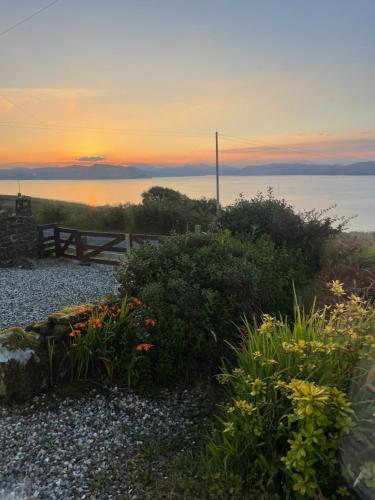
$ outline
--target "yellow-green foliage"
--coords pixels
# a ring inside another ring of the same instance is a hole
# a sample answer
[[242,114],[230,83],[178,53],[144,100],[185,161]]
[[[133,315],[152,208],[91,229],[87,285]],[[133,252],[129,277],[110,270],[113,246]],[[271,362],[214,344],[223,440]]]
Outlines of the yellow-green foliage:
[[[375,361],[375,308],[353,295],[347,297],[341,283],[333,281],[331,288],[337,299],[336,305],[306,314],[297,306],[293,324],[264,315],[262,325],[251,324],[245,319],[243,331],[243,346],[238,351],[238,367],[230,371],[226,369],[220,377],[220,382],[229,386],[231,402],[223,409],[217,428],[213,430],[208,449],[206,464],[210,474],[235,475],[241,479],[244,490],[258,490],[263,494],[277,494],[281,498],[343,498],[348,492],[341,470],[339,456],[340,442],[350,437],[363,417],[359,415],[357,403],[348,399],[349,385],[362,386],[369,368]],[[360,472],[367,485],[374,483],[375,474],[371,475],[373,454],[367,456],[368,462],[361,467],[346,463],[346,477],[352,485]],[[367,372],[363,368],[363,359],[367,364]],[[371,406],[374,414],[375,403],[373,399]],[[363,398],[358,398],[362,408]]]

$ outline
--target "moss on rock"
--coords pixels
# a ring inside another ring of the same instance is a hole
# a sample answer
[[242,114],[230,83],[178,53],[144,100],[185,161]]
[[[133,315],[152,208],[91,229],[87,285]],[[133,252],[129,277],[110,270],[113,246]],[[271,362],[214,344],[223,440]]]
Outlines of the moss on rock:
[[31,398],[47,386],[48,378],[48,359],[47,352],[44,340],[40,335],[34,332],[27,332],[20,328],[10,328],[0,332],[0,399],[8,403],[17,402],[22,402]]

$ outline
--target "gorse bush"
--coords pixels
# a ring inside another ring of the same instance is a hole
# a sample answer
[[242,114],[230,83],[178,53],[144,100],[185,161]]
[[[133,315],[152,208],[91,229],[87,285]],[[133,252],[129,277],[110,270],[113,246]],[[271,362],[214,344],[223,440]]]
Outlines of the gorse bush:
[[149,309],[151,315],[157,319],[157,333],[155,337],[155,379],[162,383],[182,381],[188,383],[217,372],[222,359],[232,352],[227,342],[238,343],[238,332],[233,322],[235,318],[245,313],[249,315],[259,315],[264,312],[278,311],[284,314],[291,311],[290,300],[293,280],[297,287],[305,282],[304,267],[298,255],[283,248],[277,249],[269,239],[263,238],[251,243],[238,240],[226,232],[205,234],[189,234],[165,238],[159,247],[145,245],[130,256],[116,272],[122,295],[139,296]]
[[221,228],[228,229],[234,234],[255,240],[265,235],[269,236],[276,246],[285,246],[291,249],[300,249],[306,264],[309,268],[311,273],[315,272],[319,266],[321,246],[327,238],[341,230],[346,222],[337,218],[332,218],[327,215],[327,210],[319,212],[314,210],[298,214],[294,210],[284,199],[275,199],[271,188],[266,196],[260,193],[250,201],[240,198],[233,204],[225,208],[220,215]]
[[[260,326],[246,322],[243,329],[243,345],[238,351],[238,367],[224,371],[219,380],[230,389],[230,401],[223,409],[218,426],[213,430],[205,464],[212,478],[219,473],[223,478],[235,475],[242,484],[243,490],[276,495],[280,498],[341,498],[349,494],[342,472],[339,458],[340,444],[352,434],[353,426],[361,421],[374,426],[375,397],[371,400],[372,417],[369,411],[363,417],[363,388],[369,374],[358,362],[363,358],[370,360],[372,375],[375,358],[375,313],[373,307],[365,304],[358,296],[352,296],[328,309],[307,314],[297,307],[293,323],[277,320],[266,314]],[[375,476],[372,472],[374,455],[367,443],[366,460],[362,464],[354,463],[349,450],[345,465],[346,475],[352,485],[362,473],[367,482],[367,492],[375,493],[375,489],[368,489]],[[347,395],[350,383],[355,386],[357,395],[362,386],[362,396],[351,402]],[[340,282],[332,282],[332,290],[342,299],[345,294]],[[363,445],[363,436],[359,435],[354,439]]]

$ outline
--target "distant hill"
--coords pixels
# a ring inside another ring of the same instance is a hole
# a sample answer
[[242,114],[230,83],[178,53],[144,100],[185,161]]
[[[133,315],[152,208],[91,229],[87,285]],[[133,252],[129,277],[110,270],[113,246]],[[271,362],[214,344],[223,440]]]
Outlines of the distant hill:
[[[134,164],[128,166],[105,164],[100,163],[91,165],[74,165],[59,167],[37,167],[31,168],[17,167],[5,169],[0,169],[0,180],[94,180],[117,179],[139,179],[165,177],[202,176],[215,174],[215,167],[208,165],[177,165],[173,166]],[[240,167],[220,166],[220,172],[222,176],[233,175],[237,176],[284,175],[375,175],[375,161],[371,162],[361,162],[348,165],[331,165],[280,163]]]
[[13,180],[17,179],[24,180],[93,180],[116,179],[125,179],[148,178],[152,176],[138,168],[121,166],[106,164],[94,164],[90,166],[82,165],[75,165],[60,167],[15,168],[9,169],[0,169],[0,179],[6,179]]
[[375,162],[361,162],[348,165],[331,165],[309,164],[272,164],[253,166],[248,166],[241,169],[241,175],[375,175]]

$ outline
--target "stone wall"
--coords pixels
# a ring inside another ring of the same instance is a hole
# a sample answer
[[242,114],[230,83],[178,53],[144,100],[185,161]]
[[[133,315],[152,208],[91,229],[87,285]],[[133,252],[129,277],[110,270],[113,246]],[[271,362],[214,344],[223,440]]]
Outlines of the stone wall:
[[0,267],[5,267],[19,264],[28,259],[36,258],[38,254],[38,235],[37,226],[31,210],[31,198],[24,196],[8,196],[0,195]]
[[68,373],[64,370],[63,361],[66,354],[66,347],[70,338],[69,334],[72,330],[71,325],[82,321],[87,321],[93,304],[87,304],[79,307],[69,307],[52,314],[45,320],[37,321],[23,328],[13,327],[0,330],[0,409],[3,404],[21,403],[29,400],[50,386],[63,381]]

